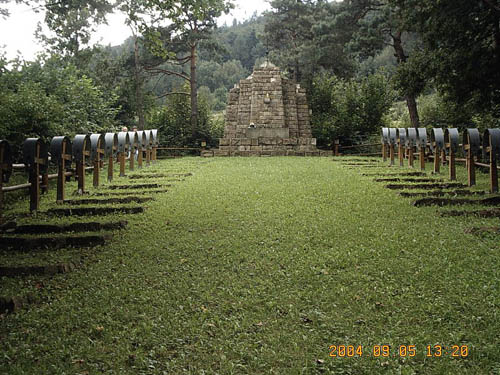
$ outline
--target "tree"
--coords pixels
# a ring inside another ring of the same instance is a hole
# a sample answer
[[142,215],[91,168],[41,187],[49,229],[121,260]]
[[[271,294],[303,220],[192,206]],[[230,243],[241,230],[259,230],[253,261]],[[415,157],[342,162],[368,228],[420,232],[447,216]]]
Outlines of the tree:
[[355,51],[361,59],[368,57],[388,45],[392,47],[397,63],[397,72],[394,80],[396,88],[405,98],[410,116],[412,127],[419,128],[419,118],[416,99],[425,87],[426,81],[423,71],[425,61],[418,52],[417,46],[404,43],[409,39],[408,34],[409,29],[404,22],[395,6],[387,0],[350,0],[341,4],[342,12],[339,16],[352,34],[352,40],[350,46],[351,51]]
[[332,139],[343,138],[344,142],[353,142],[356,137],[363,135],[376,133],[384,123],[384,118],[392,104],[394,99],[394,94],[384,76],[380,74],[375,74],[360,80],[348,79],[342,79],[336,76],[326,74],[322,74],[315,77],[310,95],[310,105],[313,113],[311,121],[313,135],[318,141],[318,146],[330,148]]
[[[149,43],[149,47],[152,52],[163,59],[157,66],[147,68],[150,72],[177,76],[188,82],[190,87],[191,111],[191,133],[193,140],[196,138],[198,130],[197,66],[197,50],[201,41],[209,39],[216,26],[216,20],[223,12],[227,13],[233,6],[230,0],[184,0],[178,1],[148,0],[149,7],[157,13],[158,17],[150,24],[145,26],[145,32]],[[159,66],[165,61],[181,68],[189,63],[189,74],[179,70]],[[159,20],[163,21],[167,20],[172,23],[166,27],[158,24]]]
[[200,78],[199,81],[199,86],[205,86],[209,87],[211,91],[215,91],[218,88],[222,87],[228,90],[232,88],[237,83],[242,79],[246,78],[250,74],[249,71],[244,68],[239,60],[230,60],[222,64],[212,61],[200,61],[198,69]]
[[145,81],[143,64],[141,62],[140,40],[139,36],[144,19],[143,17],[148,14],[148,5],[147,1],[135,0],[122,0],[119,4],[119,9],[127,15],[126,24],[131,29],[134,46],[133,73],[135,90],[134,89],[135,96],[136,110],[138,118],[138,127],[141,131],[145,129],[144,98],[144,81]]
[[[107,95],[87,77],[81,74],[77,67],[64,61],[56,56],[38,60],[34,62],[12,61],[8,64],[11,68],[3,68],[0,77],[0,133],[12,143],[21,145],[23,140],[30,135],[49,139],[54,136],[63,135],[74,135],[78,133],[92,133],[106,131],[115,127],[118,108],[113,104],[117,101],[115,95]],[[7,65],[4,59],[0,66]]]
[[407,28],[419,32],[424,43],[423,58],[426,62],[425,73],[429,79],[433,79],[440,91],[461,105],[472,104],[478,112],[484,110],[496,112],[496,116],[500,116],[500,1],[496,0],[453,0],[436,1],[428,0],[389,0]]
[[345,35],[341,33],[334,21],[340,6],[335,2],[329,2],[322,0],[271,0],[272,11],[265,13],[265,26],[263,36],[266,45],[270,51],[271,59],[291,73],[293,79],[302,83],[305,87],[309,87],[315,74],[325,70],[343,77],[352,76],[353,66],[348,55],[344,53],[344,46],[348,41]]
[[[29,4],[33,2],[37,2],[39,0],[14,0],[16,1],[10,0],[0,0],[0,5],[2,4],[6,4],[14,2],[18,4]],[[10,16],[10,13],[8,9],[0,7],[0,17],[6,18]]]
[[301,78],[301,66],[302,50],[305,45],[313,39],[312,27],[314,22],[314,4],[312,0],[272,0],[270,4],[272,8],[271,12],[266,13],[266,22],[264,32],[264,39],[268,48],[273,51],[276,51],[278,58],[292,74],[295,81],[299,82]]
[[36,33],[37,37],[45,44],[59,53],[72,57],[82,67],[85,63],[80,62],[80,59],[89,57],[80,55],[84,46],[88,45],[92,32],[94,32],[97,25],[106,22],[106,15],[113,10],[112,4],[107,0],[89,0],[85,1],[77,0],[46,0],[43,6],[45,10],[45,24],[51,32],[55,33],[54,37],[47,36],[42,31],[41,25],[39,23]]
[[[187,145],[192,143],[192,138],[190,126],[190,122],[186,121],[191,113],[190,102],[188,96],[182,95],[172,95],[166,97],[166,105],[152,112],[149,117],[149,121],[152,126],[160,131],[162,135],[162,143],[171,146]],[[205,140],[211,144],[213,140],[210,121],[210,109],[203,92],[200,96],[199,111],[199,128],[198,130],[200,139]]]

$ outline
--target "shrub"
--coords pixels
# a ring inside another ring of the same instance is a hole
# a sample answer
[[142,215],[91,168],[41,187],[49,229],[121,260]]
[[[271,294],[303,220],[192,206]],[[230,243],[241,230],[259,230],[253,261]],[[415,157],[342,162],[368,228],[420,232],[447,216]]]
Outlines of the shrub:
[[310,98],[310,104],[312,111],[312,124],[313,136],[317,138],[318,146],[330,148],[334,139],[341,138],[343,144],[354,142],[355,138],[368,136],[376,133],[381,126],[385,125],[385,116],[388,112],[394,99],[394,93],[383,74],[375,74],[360,80],[346,80],[324,74],[316,77],[313,82]]
[[[193,135],[190,122],[191,114],[190,96],[177,94],[168,96],[164,106],[151,112],[148,121],[151,128],[157,128],[161,133],[162,144],[167,146],[198,147],[200,146],[201,141],[205,141],[210,145],[214,144],[220,133],[219,125],[214,122],[210,109],[210,101],[212,97],[207,95],[207,90],[201,90],[198,99],[198,125],[196,133]],[[189,90],[186,87],[184,91]]]
[[27,136],[40,137],[48,140],[54,136],[63,135],[73,136],[78,133],[85,133],[98,132],[109,130],[116,126],[116,115],[119,109],[114,104],[117,98],[113,95],[105,95],[99,87],[93,83],[91,79],[81,75],[77,68],[70,64],[64,64],[55,57],[47,60],[27,63],[19,61],[12,62],[12,67],[8,69],[4,66],[0,75],[0,131],[3,138],[8,140],[18,148]]

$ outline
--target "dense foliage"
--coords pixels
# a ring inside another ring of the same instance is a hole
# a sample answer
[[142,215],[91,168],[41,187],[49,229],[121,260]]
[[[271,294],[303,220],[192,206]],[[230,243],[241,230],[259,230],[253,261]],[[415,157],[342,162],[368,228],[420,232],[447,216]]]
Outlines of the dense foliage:
[[106,93],[88,77],[84,75],[73,65],[55,57],[47,59],[42,59],[32,62],[17,61],[12,63],[12,67],[7,69],[5,60],[0,61],[0,134],[15,145],[20,145],[26,136],[40,136],[47,139],[57,135],[65,134],[70,136],[79,133],[99,132],[114,129],[118,125],[116,117],[118,113],[117,95],[112,92]]
[[151,127],[157,129],[161,132],[162,144],[172,147],[182,145],[199,147],[199,141],[203,140],[214,146],[215,142],[214,136],[221,136],[219,131],[215,127],[219,124],[211,118],[209,99],[206,95],[200,94],[199,96],[197,133],[193,136],[190,126],[190,122],[185,120],[190,118],[191,106],[188,95],[171,95],[167,97],[165,105],[152,111],[149,117],[148,122]]
[[384,116],[388,111],[394,100],[394,93],[390,88],[386,78],[380,74],[372,75],[361,80],[343,79],[326,75],[317,76],[313,82],[310,103],[313,115],[312,119],[313,135],[317,138],[318,146],[330,148],[334,139],[341,139],[343,144],[355,142],[364,136],[375,133],[384,124]]
[[[211,142],[221,135],[223,114],[229,90],[267,57],[307,89],[313,115],[312,125],[320,146],[328,147],[336,136],[351,140],[377,131],[380,126],[478,126],[482,128],[500,126],[500,33],[499,29],[500,7],[498,0],[459,1],[373,0],[353,0],[338,2],[319,0],[272,0],[270,12],[217,28],[215,18],[232,7],[231,1],[215,0],[185,0],[178,2],[150,0],[120,0],[113,5],[124,13],[133,35],[120,46],[88,46],[91,34],[113,8],[108,0],[74,1],[56,4],[45,0],[18,0],[46,10],[45,25],[38,30],[38,38],[47,46],[47,54],[33,62],[0,60],[1,137],[18,144],[25,136],[37,134],[45,138],[55,134],[109,130],[121,126],[160,127],[167,135],[169,145],[196,145],[203,139]],[[397,102],[389,112],[389,104],[393,97]],[[8,16],[7,10],[0,7],[0,14]]]

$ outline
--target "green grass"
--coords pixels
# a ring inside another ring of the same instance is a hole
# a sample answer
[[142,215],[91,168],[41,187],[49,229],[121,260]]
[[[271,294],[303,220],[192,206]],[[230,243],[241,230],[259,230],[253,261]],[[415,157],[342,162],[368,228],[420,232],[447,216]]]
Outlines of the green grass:
[[[463,232],[471,226],[498,225],[498,219],[440,218],[436,207],[412,208],[410,198],[403,198],[362,174],[376,169],[349,169],[326,158],[287,158],[173,159],[143,170],[147,173],[174,170],[194,173],[151,202],[144,214],[127,217],[129,228],[115,234],[109,246],[86,251],[60,250],[49,259],[85,255],[82,267],[75,272],[50,278],[0,279],[13,290],[38,292],[43,301],[28,310],[5,316],[0,321],[0,373],[17,374],[456,374],[500,374],[499,344],[499,236],[474,237]],[[426,345],[468,345],[468,358],[453,358],[448,353],[439,358],[426,358]],[[363,345],[363,356],[355,358],[329,358],[329,345]],[[392,352],[389,358],[374,358],[368,355],[374,345],[389,344]],[[409,359],[397,355],[399,345],[416,345],[417,355]],[[82,220],[37,216],[36,222]],[[479,188],[486,189],[487,176],[479,174]],[[45,199],[44,208],[54,207],[53,199]],[[400,171],[399,167],[388,169],[381,163],[380,171]],[[91,218],[103,221],[122,219],[114,217]],[[42,280],[43,288],[32,286]]]

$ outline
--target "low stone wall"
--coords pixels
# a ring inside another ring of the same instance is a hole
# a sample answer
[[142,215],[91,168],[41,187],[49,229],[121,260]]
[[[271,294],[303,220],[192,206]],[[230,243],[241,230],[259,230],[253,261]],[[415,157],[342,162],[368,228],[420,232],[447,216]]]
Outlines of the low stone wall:
[[260,151],[256,150],[250,151],[228,150],[223,150],[217,149],[215,150],[208,150],[202,151],[201,156],[204,157],[235,157],[239,156],[244,157],[251,157],[274,156],[292,156],[313,157],[317,157],[321,156],[324,157],[333,156],[333,151],[316,150],[312,151],[281,150]]

